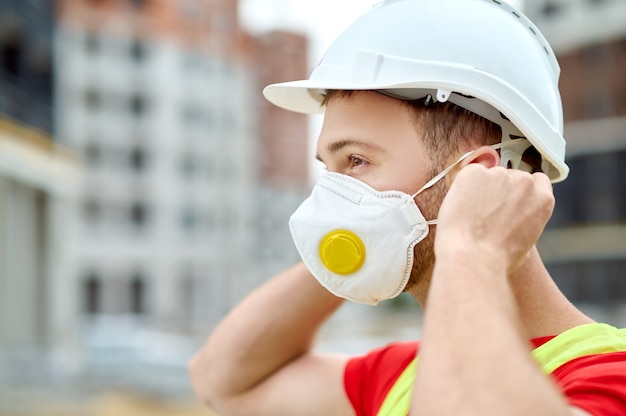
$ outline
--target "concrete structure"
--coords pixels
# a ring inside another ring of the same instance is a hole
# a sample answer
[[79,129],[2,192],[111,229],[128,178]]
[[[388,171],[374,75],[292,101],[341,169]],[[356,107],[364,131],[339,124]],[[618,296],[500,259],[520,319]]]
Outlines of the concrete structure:
[[51,1],[43,1],[35,4],[14,0],[0,0],[0,390],[21,380],[33,380],[59,371],[54,356],[67,339],[62,322],[64,318],[61,312],[66,301],[65,280],[57,271],[64,255],[63,232],[58,226],[63,214],[60,209],[71,201],[79,167],[78,157],[51,139],[52,118],[52,32],[53,18]]
[[[198,344],[237,301],[267,278],[299,259],[288,234],[287,218],[307,193],[307,118],[272,108],[261,96],[262,87],[270,82],[306,76],[307,39],[300,35],[278,31],[254,39],[238,26],[237,1],[223,0],[57,0],[55,25],[51,1],[0,0],[0,413],[17,411],[38,401],[37,394],[75,397],[70,384],[78,380],[85,393],[113,386],[166,394],[190,394],[185,365]],[[82,171],[79,177],[79,160],[67,147],[82,155]]]
[[540,242],[540,249],[549,269],[558,283],[572,300],[591,309],[600,319],[607,319],[619,325],[626,325],[626,315],[623,311],[626,300],[626,277],[623,272],[626,266],[626,183],[623,179],[623,167],[626,160],[626,27],[626,3],[622,1],[576,0],[545,0],[526,2],[526,11],[554,46],[562,69],[560,86],[563,98],[567,147],[567,161],[571,169],[570,177],[564,182],[555,186],[557,206],[548,230]]
[[[283,112],[276,115],[261,96],[262,85],[287,76],[306,77],[306,38],[288,33],[274,33],[255,40],[237,25],[237,2],[220,0],[150,1],[92,0],[58,1],[56,119],[58,135],[65,145],[81,151],[86,161],[76,204],[68,209],[72,220],[64,225],[69,246],[65,272],[71,288],[63,313],[68,318],[64,327],[78,339],[73,365],[105,379],[173,392],[187,388],[185,364],[197,344],[237,301],[268,277],[298,260],[288,232],[287,219],[306,194],[306,117]],[[174,369],[155,378],[155,367]],[[293,141],[287,152],[284,136]]]
[[[194,46],[195,36],[209,39],[212,33],[197,34],[183,19],[193,21],[207,10],[192,10],[178,10],[173,2],[152,2],[137,6],[122,2],[67,1],[61,4],[58,37],[58,61],[57,118],[59,134],[68,144],[85,154],[87,169],[81,188],[81,203],[77,206],[71,235],[75,286],[80,289],[75,307],[79,315],[96,318],[103,315],[125,317],[169,330],[214,321],[229,305],[229,289],[222,284],[234,276],[245,274],[239,254],[249,249],[252,240],[244,232],[243,225],[249,222],[251,204],[246,204],[255,172],[250,160],[254,152],[255,109],[251,97],[255,80],[247,70],[219,53]],[[166,30],[167,24],[190,31],[188,39],[185,34]],[[184,21],[171,22],[174,15]],[[231,46],[221,45],[227,52]]]
[[272,83],[305,78],[308,73],[308,40],[301,35],[282,31],[266,33],[255,40],[255,61],[257,65],[258,87],[254,93],[259,101],[260,118],[259,129],[260,146],[257,158],[259,165],[259,179],[256,190],[257,201],[253,226],[256,234],[257,249],[251,261],[258,267],[255,271],[260,276],[271,276],[299,260],[291,239],[287,224],[288,218],[309,193],[308,165],[314,160],[308,151],[307,116],[286,111],[271,104],[261,97],[261,89]]
[[52,69],[53,63],[52,59],[53,5],[53,0],[41,0],[35,4],[18,0],[0,0],[0,112],[29,126],[36,127],[46,132],[52,132]]
[[14,377],[26,379],[57,371],[57,364],[53,356],[66,339],[62,329],[62,312],[66,297],[62,289],[66,286],[63,277],[55,272],[64,252],[63,231],[58,228],[55,219],[63,215],[58,209],[71,200],[78,173],[79,163],[75,155],[57,145],[39,131],[0,116],[0,391],[4,382],[9,382]]

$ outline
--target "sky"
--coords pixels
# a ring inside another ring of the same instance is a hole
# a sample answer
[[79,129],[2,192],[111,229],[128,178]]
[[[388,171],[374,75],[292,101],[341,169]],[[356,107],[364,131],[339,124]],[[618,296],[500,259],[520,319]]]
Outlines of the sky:
[[370,9],[379,0],[240,0],[240,15],[243,23],[252,33],[260,33],[277,28],[288,29],[309,35],[310,40],[310,59],[311,65],[319,59],[330,44],[348,25]]
[[[253,33],[260,33],[277,28],[288,29],[309,35],[311,41],[310,62],[314,63],[318,61],[332,41],[336,37],[352,22],[370,9],[381,0],[240,0],[240,14],[242,22]],[[523,0],[505,0],[517,7],[523,5]]]

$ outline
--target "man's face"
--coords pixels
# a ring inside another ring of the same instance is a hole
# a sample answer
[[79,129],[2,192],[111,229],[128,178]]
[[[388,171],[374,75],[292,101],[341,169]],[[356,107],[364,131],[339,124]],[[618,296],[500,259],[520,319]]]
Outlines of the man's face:
[[[318,159],[324,163],[329,171],[344,174],[360,180],[380,191],[395,190],[413,194],[434,176],[432,164],[413,121],[410,108],[397,100],[374,92],[358,91],[347,97],[335,97],[328,102],[322,128],[317,145]],[[412,276],[406,290],[412,292],[415,290],[426,291],[434,264],[433,241],[434,230],[432,227],[429,237],[415,246],[415,258]],[[416,202],[427,220],[435,219],[440,205],[446,190],[444,185],[437,185],[416,197]]]

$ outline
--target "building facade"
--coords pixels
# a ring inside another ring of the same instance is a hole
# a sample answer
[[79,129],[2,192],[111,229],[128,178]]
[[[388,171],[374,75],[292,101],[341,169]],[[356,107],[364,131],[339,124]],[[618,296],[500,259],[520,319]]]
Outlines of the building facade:
[[48,132],[52,132],[53,64],[53,46],[51,41],[54,21],[52,0],[21,1],[17,0],[1,0],[0,5],[0,64],[2,72],[0,78],[0,112],[24,124]]
[[623,179],[622,167],[626,161],[626,55],[626,3],[622,1],[600,0],[546,0],[526,2],[526,11],[554,47],[562,69],[560,85],[563,100],[567,151],[566,160],[571,169],[570,178],[554,186],[557,202],[554,215],[540,243],[540,250],[553,277],[572,301],[588,309],[600,319],[606,319],[619,325],[626,325],[624,306],[626,299],[626,234],[626,183]]
[[255,38],[255,60],[258,64],[258,87],[254,93],[259,101],[260,118],[259,131],[260,146],[258,155],[259,181],[256,189],[257,201],[254,217],[255,240],[258,244],[251,262],[262,267],[255,272],[262,276],[272,276],[300,259],[294,249],[288,226],[288,218],[309,193],[309,184],[308,165],[313,160],[308,150],[308,120],[306,115],[290,112],[272,105],[260,95],[263,87],[273,83],[306,78],[308,71],[308,41],[303,35],[282,31],[274,31]]
[[105,379],[146,386],[154,381],[155,368],[170,368],[153,387],[171,391],[188,388],[185,369],[187,360],[205,336],[236,302],[273,274],[296,262],[298,257],[288,233],[287,218],[304,197],[306,185],[307,120],[303,115],[276,114],[262,98],[261,88],[275,78],[306,76],[306,39],[300,35],[280,32],[253,39],[238,25],[237,1],[215,0],[59,0],[56,41],[56,127],[62,142],[83,155],[85,166],[75,204],[68,208],[70,221],[65,224],[68,252],[65,271],[71,290],[63,312],[67,332],[76,334],[77,352],[72,354],[75,367],[90,372],[91,380]]
[[61,146],[52,139],[53,55],[52,39],[54,15],[51,1],[0,0],[0,391],[23,380],[29,381],[54,373],[58,370],[53,357],[57,347],[64,344],[60,311],[65,300],[62,290],[64,281],[55,271],[64,251],[63,235],[55,220],[60,208],[71,201],[80,164],[76,155]]

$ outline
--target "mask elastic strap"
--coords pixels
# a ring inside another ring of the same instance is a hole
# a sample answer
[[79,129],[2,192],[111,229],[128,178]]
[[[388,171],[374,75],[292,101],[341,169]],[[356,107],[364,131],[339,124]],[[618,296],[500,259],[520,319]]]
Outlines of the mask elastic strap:
[[[415,199],[419,194],[428,189],[438,182],[444,177],[455,167],[473,153],[477,150],[475,149],[464,154],[452,164],[446,168],[430,180],[421,188],[417,192],[412,195],[412,199]],[[496,150],[502,148],[502,143],[499,143],[488,146]],[[437,224],[437,219],[425,221],[427,224],[432,225]]]

